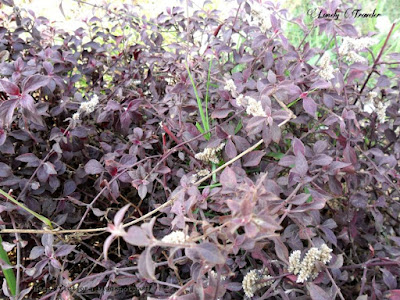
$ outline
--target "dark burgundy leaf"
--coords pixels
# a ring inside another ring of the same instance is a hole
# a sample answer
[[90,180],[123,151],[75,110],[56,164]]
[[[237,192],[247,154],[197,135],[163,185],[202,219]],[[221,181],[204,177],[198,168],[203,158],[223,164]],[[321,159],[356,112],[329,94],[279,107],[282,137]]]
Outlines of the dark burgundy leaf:
[[7,164],[0,162],[0,177],[8,177],[12,175],[12,173],[11,169]]
[[20,91],[18,87],[18,86],[11,82],[3,79],[0,79],[0,90],[3,91],[9,95],[14,96],[18,96],[20,95]]
[[22,92],[25,94],[32,92],[42,87],[47,85],[49,82],[49,77],[41,75],[32,75],[25,79],[23,83],[22,84]]

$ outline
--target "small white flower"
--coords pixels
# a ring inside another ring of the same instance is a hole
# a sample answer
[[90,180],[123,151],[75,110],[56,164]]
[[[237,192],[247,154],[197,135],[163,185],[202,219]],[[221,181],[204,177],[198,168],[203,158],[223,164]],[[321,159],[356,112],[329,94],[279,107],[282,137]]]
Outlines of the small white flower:
[[72,119],[75,120],[79,120],[80,116],[79,112],[77,112],[73,114]]
[[346,59],[350,62],[363,63],[367,61],[365,58],[358,54],[354,51],[351,51],[347,54]]
[[325,264],[327,264],[332,258],[331,254],[330,254],[332,251],[331,247],[330,249],[326,244],[323,244],[320,248],[320,261]]
[[332,257],[331,254],[332,250],[325,243],[319,249],[315,247],[309,249],[302,261],[300,263],[300,257],[301,253],[298,249],[292,253],[289,258],[289,264],[288,271],[298,276],[296,282],[301,283],[305,281],[309,278],[315,279],[318,275],[318,270],[316,266],[316,262],[318,261],[324,264],[328,264]]
[[260,102],[253,98],[248,96],[246,96],[245,99],[247,101],[247,105],[246,112],[247,114],[255,116],[255,117],[258,116],[266,117],[266,114],[263,108],[262,107],[261,102]]
[[373,38],[368,37],[364,37],[356,39],[349,37],[343,37],[343,40],[341,45],[339,48],[339,54],[344,57],[344,58],[350,62],[364,62],[367,60],[361,56],[356,52],[358,52],[373,45],[377,43],[377,40]]
[[225,145],[225,143],[221,143],[220,145],[214,148],[206,148],[201,152],[196,154],[195,157],[197,159],[207,162],[209,162],[217,164],[219,163],[219,159],[218,158],[217,153],[221,151]]
[[91,99],[90,101],[82,102],[78,110],[72,117],[72,119],[77,120],[79,120],[80,116],[80,115],[82,112],[88,114],[92,113],[95,109],[99,102],[98,97],[95,93]]
[[369,92],[368,96],[364,103],[364,106],[363,111],[368,113],[372,113],[376,110],[375,103],[374,104],[376,96],[377,98],[377,93],[373,91]]
[[261,31],[264,32],[271,28],[270,14],[268,10],[258,2],[253,2],[251,9],[250,17],[251,17],[248,21],[251,26],[260,26]]
[[244,105],[244,101],[246,100],[244,100],[245,96],[244,98],[243,94],[240,94],[236,99],[236,103],[240,106]]
[[260,289],[266,286],[272,285],[273,281],[273,280],[268,281],[260,283],[259,281],[267,279],[272,278],[269,274],[268,276],[268,271],[266,268],[259,270],[254,269],[248,272],[244,278],[243,277],[242,286],[246,296],[249,298],[253,297],[255,292]]
[[334,78],[335,77],[334,74],[336,71],[331,64],[330,59],[329,53],[325,52],[320,61],[320,68],[319,74],[324,80],[328,81]]
[[301,264],[300,259],[301,255],[301,251],[300,250],[296,250],[290,255],[289,260],[289,266],[288,271],[294,274],[298,274],[300,272]]
[[187,238],[184,232],[182,231],[173,231],[173,232],[163,237],[161,241],[165,243],[174,244],[183,244],[186,242]]
[[378,120],[380,123],[384,123],[385,122],[386,114],[386,110],[389,105],[389,104],[387,101],[386,103],[378,102],[377,113]]
[[224,89],[224,90],[228,91],[232,93],[236,92],[236,86],[233,80],[232,79],[228,79],[225,84]]

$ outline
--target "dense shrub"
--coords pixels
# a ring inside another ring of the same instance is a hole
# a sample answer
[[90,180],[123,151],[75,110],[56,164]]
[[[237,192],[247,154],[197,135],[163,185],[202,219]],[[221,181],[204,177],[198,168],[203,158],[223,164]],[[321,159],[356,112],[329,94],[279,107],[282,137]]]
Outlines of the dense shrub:
[[[3,13],[0,22],[0,99],[0,187],[31,212],[3,198],[1,204],[2,238],[17,277],[17,291],[31,299],[98,299],[232,299],[254,298],[269,299],[398,299],[400,294],[399,167],[400,150],[399,53],[387,54],[384,50],[390,40],[390,31],[377,57],[371,57],[368,47],[377,43],[372,36],[359,38],[351,19],[316,19],[309,29],[299,17],[288,21],[286,11],[275,4],[238,0],[236,13],[222,21],[217,10],[196,9],[189,19],[183,8],[175,7],[151,20],[140,16],[127,5],[121,10],[104,7],[98,8],[104,17],[87,20],[87,26],[72,33],[54,27],[47,19],[15,7],[10,15]],[[295,22],[304,33],[304,40],[297,46],[289,42],[282,27],[286,21]],[[306,37],[311,30],[325,32],[331,39],[324,49],[311,49]],[[339,7],[344,10],[352,5],[334,1],[323,4],[327,13]],[[48,228],[32,211],[50,220],[54,229]],[[7,297],[11,293],[4,280],[3,292]]]

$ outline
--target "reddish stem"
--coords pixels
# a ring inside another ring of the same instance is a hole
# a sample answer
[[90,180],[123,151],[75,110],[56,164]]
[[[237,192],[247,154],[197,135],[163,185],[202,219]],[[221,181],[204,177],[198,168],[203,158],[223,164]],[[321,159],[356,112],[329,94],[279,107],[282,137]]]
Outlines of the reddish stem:
[[[169,129],[165,124],[162,124],[162,126],[164,130],[177,144],[181,144],[182,143]],[[193,153],[185,146],[183,145],[180,147],[187,153],[191,156],[194,157]]]
[[378,64],[381,57],[389,39],[396,24],[397,23],[393,23],[391,28],[381,49],[379,53],[377,58],[375,60],[371,70],[366,79],[359,93],[359,94],[353,104],[354,105],[356,104],[359,98],[366,86],[375,69]]

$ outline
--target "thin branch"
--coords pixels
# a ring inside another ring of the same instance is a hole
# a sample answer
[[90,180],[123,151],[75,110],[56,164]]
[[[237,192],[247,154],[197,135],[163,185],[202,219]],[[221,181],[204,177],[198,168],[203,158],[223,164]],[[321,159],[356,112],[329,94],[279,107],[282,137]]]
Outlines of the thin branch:
[[375,69],[378,64],[381,57],[391,35],[396,24],[397,23],[393,23],[391,28],[381,49],[376,59],[375,60],[370,72],[367,77],[358,95],[353,104],[354,105],[356,104],[359,99],[359,98],[366,86]]

